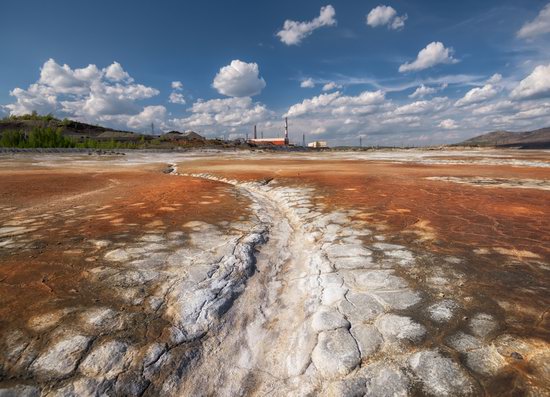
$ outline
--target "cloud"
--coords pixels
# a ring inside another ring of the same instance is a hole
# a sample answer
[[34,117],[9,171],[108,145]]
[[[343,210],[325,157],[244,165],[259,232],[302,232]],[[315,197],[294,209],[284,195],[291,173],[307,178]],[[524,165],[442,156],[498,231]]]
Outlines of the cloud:
[[146,106],[138,114],[132,115],[116,115],[108,116],[103,120],[114,122],[117,124],[124,125],[133,130],[137,130],[149,132],[151,131],[151,124],[154,124],[156,134],[163,127],[166,117],[167,112],[165,106],[156,105],[154,106]]
[[453,52],[452,48],[447,48],[440,42],[432,42],[419,52],[415,61],[403,64],[399,67],[399,72],[417,71],[429,68],[439,64],[450,64],[459,62],[451,56]]
[[300,22],[291,20],[287,20],[284,22],[283,29],[278,32],[277,35],[284,44],[289,45],[297,45],[301,43],[303,39],[304,39],[313,33],[316,29],[326,26],[332,26],[336,25],[335,10],[332,5],[328,5],[321,8],[319,16],[308,22]]
[[438,127],[449,130],[458,128],[458,126],[454,120],[452,119],[444,119],[446,120],[442,120],[438,125]]
[[205,101],[199,100],[193,104],[190,110],[192,114],[188,117],[169,120],[170,122],[178,127],[184,129],[202,127],[234,127],[253,124],[270,119],[274,115],[262,104],[258,103],[254,103],[250,97],[214,99]]
[[133,80],[129,75],[122,67],[119,62],[113,62],[113,64],[112,64],[105,69],[105,77],[110,80],[113,81],[124,81],[133,82]]
[[259,66],[255,63],[248,63],[238,60],[233,60],[230,65],[225,66],[221,68],[215,77],[212,86],[221,94],[232,97],[247,97],[259,94],[266,85],[264,79],[259,76]]
[[439,90],[435,87],[431,87],[423,85],[422,83],[413,93],[409,95],[409,98],[422,98],[422,97],[436,93]]
[[540,35],[545,34],[550,32],[550,2],[541,10],[535,19],[529,22],[525,23],[517,33],[517,37],[525,39],[530,38]]
[[524,99],[548,97],[550,96],[550,64],[546,65],[538,65],[529,76],[524,79],[512,90],[511,95],[512,99]]
[[102,71],[98,69],[96,65],[89,65],[85,68],[77,69],[71,69],[67,64],[61,65],[57,64],[54,59],[48,59],[43,65],[40,72],[39,85],[51,88],[54,93],[61,94],[82,94],[88,92],[91,83],[102,78]]
[[42,114],[60,112],[65,116],[92,123],[100,123],[106,121],[121,123],[117,128],[130,127],[127,123],[140,113],[142,118],[148,114],[137,102],[141,100],[151,98],[159,94],[157,89],[136,83],[117,61],[102,70],[92,63],[84,68],[73,69],[68,64],[61,65],[51,58],[43,64],[38,81],[30,85],[27,89],[15,88],[10,93],[16,101],[5,106],[12,115],[17,115],[29,113],[36,111]]
[[344,96],[338,91],[332,93],[319,95],[312,98],[303,100],[302,102],[291,106],[285,115],[292,117],[297,117],[313,113],[324,113],[341,116],[347,114],[364,114],[373,112],[377,105],[382,104],[385,100],[385,94],[381,91],[365,91],[357,96]]
[[179,91],[183,91],[183,85],[181,81],[172,81],[171,83],[172,91],[169,96],[169,102],[175,104],[186,104],[186,101],[183,94]]
[[484,102],[494,97],[498,94],[498,89],[492,84],[487,84],[482,87],[477,87],[470,90],[460,99],[455,102],[455,106],[461,107],[477,103]]
[[11,104],[5,105],[5,108],[8,109],[11,115],[19,115],[31,113],[33,111],[43,114],[52,113],[56,110],[58,104],[56,92],[49,87],[38,84],[31,84],[27,90],[16,88],[10,91],[10,95],[16,98],[16,102]]
[[183,94],[176,92],[172,92],[169,96],[169,102],[175,104],[186,104]]
[[447,97],[436,97],[430,100],[417,101],[404,105],[400,106],[395,109],[393,113],[397,115],[410,114],[419,114],[431,112],[436,111],[440,111],[448,106],[449,102]]
[[324,84],[322,88],[323,91],[330,91],[335,89],[339,89],[343,87],[342,86],[334,82],[329,82],[325,84]]
[[514,108],[513,102],[506,100],[500,101],[495,103],[491,103],[483,106],[477,106],[471,111],[475,115],[481,115],[499,113],[504,111],[508,112]]
[[301,81],[300,86],[302,88],[311,88],[315,87],[315,83],[314,82],[311,78],[304,79],[306,80]]
[[488,83],[493,84],[497,84],[501,82],[502,80],[502,75],[498,73],[494,73],[487,81]]
[[408,17],[407,14],[401,16],[397,16],[396,10],[391,6],[379,5],[370,11],[366,18],[366,24],[372,27],[385,26],[389,29],[398,30],[403,28]]

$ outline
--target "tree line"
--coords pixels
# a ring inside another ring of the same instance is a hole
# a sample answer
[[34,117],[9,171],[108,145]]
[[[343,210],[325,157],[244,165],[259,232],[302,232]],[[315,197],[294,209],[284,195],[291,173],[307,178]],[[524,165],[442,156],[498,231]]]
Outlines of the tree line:
[[87,139],[83,141],[79,141],[63,135],[61,128],[54,129],[50,127],[35,127],[28,133],[21,131],[4,131],[0,139],[0,147],[11,148],[79,148],[102,149],[134,149],[143,147],[143,140],[139,142],[118,142],[113,139],[106,141],[100,141],[91,139]]

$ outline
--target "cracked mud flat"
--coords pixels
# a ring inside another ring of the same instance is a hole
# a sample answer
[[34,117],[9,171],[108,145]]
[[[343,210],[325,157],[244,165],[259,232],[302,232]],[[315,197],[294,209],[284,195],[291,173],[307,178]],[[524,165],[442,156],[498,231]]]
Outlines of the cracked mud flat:
[[362,396],[548,395],[550,383],[550,258],[549,191],[455,183],[451,178],[481,178],[548,183],[545,152],[530,156],[507,151],[500,156],[508,161],[497,165],[460,155],[465,162],[458,167],[401,152],[398,160],[332,154],[300,156],[257,154],[132,155],[116,160],[89,159],[69,155],[46,158],[13,158],[1,160],[0,297],[5,304],[0,309],[0,395],[59,396],[108,395],[293,395]]

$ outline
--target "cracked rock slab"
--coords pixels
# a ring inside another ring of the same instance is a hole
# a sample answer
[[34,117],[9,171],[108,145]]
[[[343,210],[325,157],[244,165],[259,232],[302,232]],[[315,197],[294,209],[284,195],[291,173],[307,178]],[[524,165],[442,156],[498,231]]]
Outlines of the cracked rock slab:
[[379,365],[368,367],[364,373],[366,376],[366,390],[365,397],[405,397],[409,395],[410,384],[410,380],[402,370],[390,367]]
[[83,361],[80,366],[80,371],[85,375],[92,377],[101,375],[107,378],[112,378],[122,372],[126,364],[126,354],[128,349],[128,345],[122,341],[112,340],[95,347]]
[[436,350],[427,350],[415,353],[411,355],[408,361],[411,369],[421,382],[424,390],[428,395],[435,396],[476,396],[478,391],[473,381],[461,367],[455,362],[449,358],[442,355]]
[[431,319],[437,323],[441,323],[446,322],[451,320],[455,312],[458,308],[458,304],[451,300],[443,300],[432,305],[428,307],[428,312]]
[[498,328],[498,324],[492,315],[484,313],[477,313],[470,321],[470,328],[473,334],[481,338],[486,338],[491,334]]
[[312,356],[312,362],[322,375],[326,378],[334,378],[347,375],[350,372],[360,363],[360,355],[357,344],[348,330],[341,328],[334,330],[321,332],[318,337],[318,342],[313,351]]
[[82,335],[72,335],[56,342],[51,345],[48,350],[39,356],[32,365],[31,369],[37,376],[45,378],[60,378],[68,375],[73,372],[84,351],[86,350],[91,340],[90,337]]
[[376,299],[374,299],[371,295],[351,292],[346,295],[346,300],[342,300],[339,305],[339,309],[351,322],[359,322],[372,320],[385,311],[383,307]]
[[383,342],[382,336],[378,330],[374,326],[370,325],[359,324],[353,326],[350,331],[352,335],[356,340],[360,350],[362,358],[365,359],[371,356],[378,351]]
[[426,333],[426,328],[422,325],[417,323],[410,318],[405,316],[401,316],[393,314],[384,314],[376,321],[376,325],[387,342],[400,342],[404,341],[413,342],[418,342],[422,340]]
[[340,328],[350,328],[350,323],[346,320],[342,314],[335,309],[330,307],[323,307],[315,313],[312,317],[312,328],[317,332],[335,329]]
[[506,362],[494,346],[485,346],[479,349],[470,351],[465,353],[466,364],[472,371],[485,376],[495,376],[506,366]]

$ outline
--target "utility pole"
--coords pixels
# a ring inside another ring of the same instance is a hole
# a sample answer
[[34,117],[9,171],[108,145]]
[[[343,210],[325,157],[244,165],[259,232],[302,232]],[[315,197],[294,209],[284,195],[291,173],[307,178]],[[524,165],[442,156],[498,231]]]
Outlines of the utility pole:
[[284,141],[286,146],[287,145],[289,144],[288,127],[288,119],[289,118],[285,117],[285,136]]
[[257,139],[257,127],[258,126],[254,125],[254,139]]
[[359,147],[362,148],[362,138],[360,135],[359,140]]
[[305,134],[303,134],[303,139],[302,146],[305,147],[306,147],[305,136]]
[[151,123],[151,132],[153,136],[154,134],[154,123]]

